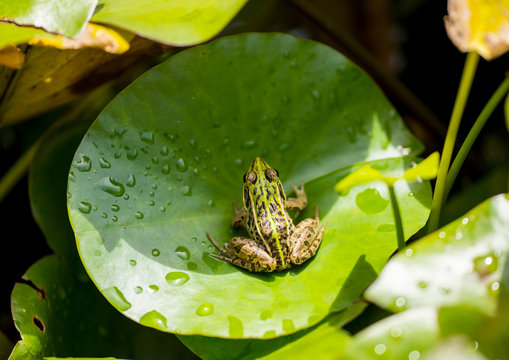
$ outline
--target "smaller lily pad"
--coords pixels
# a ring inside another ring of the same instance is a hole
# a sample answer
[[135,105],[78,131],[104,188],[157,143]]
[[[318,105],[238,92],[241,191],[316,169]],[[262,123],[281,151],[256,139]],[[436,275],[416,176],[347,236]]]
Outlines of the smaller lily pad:
[[385,359],[404,359],[415,360],[420,359],[423,352],[431,348],[437,343],[439,336],[439,327],[438,327],[436,310],[432,308],[422,308],[410,310],[394,315],[379,321],[358,333],[352,338],[350,344],[347,345],[343,359],[354,360]]
[[123,358],[159,359],[161,353],[168,353],[168,359],[192,359],[196,358],[178,340],[175,336],[140,326],[128,320],[111,307],[97,291],[90,281],[83,282],[77,279],[62,260],[54,254],[42,259],[29,268],[23,277],[25,282],[16,284],[12,294],[12,311],[15,324],[22,338],[16,345],[10,358],[12,360],[37,360],[47,356],[88,356],[97,357],[113,355]]
[[365,297],[380,306],[393,311],[401,311],[406,309],[424,306],[433,306],[438,307],[464,304],[472,306],[487,314],[495,314],[497,297],[501,287],[502,268],[509,250],[509,201],[506,195],[498,195],[484,202],[460,218],[434,233],[430,234],[407,248],[404,253],[398,254],[391,259],[378,278],[365,292]]
[[40,227],[51,249],[60,255],[72,266],[75,273],[85,273],[77,252],[72,230],[68,221],[66,205],[66,192],[67,182],[66,175],[72,161],[73,153],[90,124],[86,120],[62,125],[45,134],[42,138],[34,160],[29,170],[29,192],[32,211],[34,218]]

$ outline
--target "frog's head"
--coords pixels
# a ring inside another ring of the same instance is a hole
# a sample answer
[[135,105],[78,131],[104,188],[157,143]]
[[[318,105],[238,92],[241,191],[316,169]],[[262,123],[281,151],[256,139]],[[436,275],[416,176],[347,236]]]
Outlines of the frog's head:
[[248,168],[248,170],[244,176],[244,184],[243,201],[246,208],[249,209],[252,203],[261,204],[257,199],[260,197],[268,205],[273,199],[272,194],[275,199],[287,200],[279,177],[279,172],[266,163],[263,159],[256,157]]

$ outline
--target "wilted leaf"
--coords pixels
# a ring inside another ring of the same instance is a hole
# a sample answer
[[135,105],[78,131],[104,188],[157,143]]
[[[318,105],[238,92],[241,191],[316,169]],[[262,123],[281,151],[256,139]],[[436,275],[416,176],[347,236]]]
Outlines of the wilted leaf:
[[85,30],[78,38],[74,39],[63,36],[48,34],[38,35],[28,41],[29,45],[50,46],[60,49],[97,48],[113,54],[121,54],[125,52],[129,49],[129,42],[133,39],[134,35],[128,32],[114,29],[96,24],[89,23],[86,27]]
[[6,46],[0,50],[0,66],[6,66],[15,69],[20,69],[24,63],[25,54],[21,52],[19,48],[15,46]]
[[20,73],[9,82],[5,97],[0,107],[0,127],[12,124],[63,105],[121,74],[133,64],[152,58],[166,50],[165,46],[137,37],[130,44],[130,50],[122,55],[108,54],[101,50],[88,48],[79,50],[60,50],[49,47],[31,47],[27,53],[25,64]]

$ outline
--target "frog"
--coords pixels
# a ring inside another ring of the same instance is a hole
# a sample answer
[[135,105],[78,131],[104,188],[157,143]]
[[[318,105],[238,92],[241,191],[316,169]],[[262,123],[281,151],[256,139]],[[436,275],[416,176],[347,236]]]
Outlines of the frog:
[[281,271],[301,264],[315,255],[321,243],[327,222],[320,223],[317,206],[313,218],[307,218],[295,225],[287,210],[295,210],[297,215],[307,206],[308,200],[303,183],[298,187],[292,184],[296,197],[287,198],[277,170],[268,165],[262,158],[256,157],[252,162],[243,178],[243,205],[240,211],[234,201],[234,214],[232,222],[233,227],[246,229],[250,237],[234,237],[222,247],[213,238],[210,233],[206,233],[209,240],[220,254],[210,253],[211,257],[227,262],[252,272],[266,272]]

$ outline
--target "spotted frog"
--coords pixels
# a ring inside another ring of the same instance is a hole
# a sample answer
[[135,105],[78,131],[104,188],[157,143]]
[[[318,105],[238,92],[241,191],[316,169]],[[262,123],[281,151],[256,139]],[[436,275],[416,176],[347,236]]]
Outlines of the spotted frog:
[[265,272],[280,271],[302,263],[312,257],[316,252],[321,242],[326,222],[320,224],[317,207],[315,211],[315,219],[305,219],[295,226],[286,209],[293,209],[299,212],[307,206],[307,198],[303,184],[299,187],[292,185],[297,197],[293,198],[287,198],[280,180],[278,171],[269,166],[263,159],[256,157],[244,176],[243,195],[243,207],[239,210],[234,202],[234,215],[232,223],[234,227],[245,228],[251,237],[235,237],[223,247],[219,246],[208,232],[207,236],[212,244],[216,247],[220,254],[209,254],[213,257],[233,264],[253,272]]

